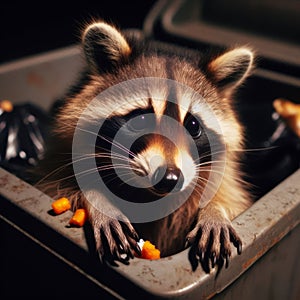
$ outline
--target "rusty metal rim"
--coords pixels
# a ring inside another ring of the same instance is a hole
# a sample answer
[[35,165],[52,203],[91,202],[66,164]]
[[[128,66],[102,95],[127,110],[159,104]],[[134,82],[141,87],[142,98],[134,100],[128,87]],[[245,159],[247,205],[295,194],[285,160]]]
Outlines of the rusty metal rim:
[[[243,253],[239,256],[234,252],[228,269],[222,269],[219,273],[215,268],[210,274],[206,274],[200,266],[193,272],[188,260],[188,249],[178,254],[155,261],[136,259],[132,260],[130,266],[120,265],[111,269],[122,276],[125,282],[131,282],[139,288],[144,290],[151,295],[164,298],[191,298],[196,295],[202,299],[206,299],[223,290],[242,274],[272,247],[277,243],[300,222],[300,188],[296,187],[300,180],[300,170],[298,170],[234,220],[234,226],[243,240]],[[48,212],[52,199],[18,178],[4,170],[0,168],[0,195],[5,199],[45,225],[50,227],[63,237],[77,245],[86,252],[89,250],[84,236],[83,228],[69,228],[65,226],[70,214],[52,217]]]

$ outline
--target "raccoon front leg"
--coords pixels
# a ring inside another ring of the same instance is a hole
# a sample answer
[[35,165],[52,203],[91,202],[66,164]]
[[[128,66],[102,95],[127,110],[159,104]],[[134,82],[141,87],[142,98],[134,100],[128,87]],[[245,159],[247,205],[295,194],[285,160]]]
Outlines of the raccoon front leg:
[[[134,257],[134,252],[140,255],[140,249],[137,243],[139,239],[138,235],[128,219],[101,194],[95,191],[90,191],[88,194],[88,200],[86,203],[87,211],[88,209],[89,221],[93,229],[96,246],[101,261],[107,261],[113,264],[116,259],[128,265],[129,259]],[[106,210],[99,210],[97,207],[102,207]]]
[[237,249],[238,254],[241,254],[242,250],[242,242],[232,225],[223,208],[219,207],[217,199],[214,199],[203,208],[199,213],[195,228],[186,236],[187,245],[193,245],[191,250],[198,257],[205,271],[209,271],[209,261],[210,259],[212,268],[217,264],[222,266],[225,260],[225,266],[228,267],[229,261],[231,254],[231,241]]

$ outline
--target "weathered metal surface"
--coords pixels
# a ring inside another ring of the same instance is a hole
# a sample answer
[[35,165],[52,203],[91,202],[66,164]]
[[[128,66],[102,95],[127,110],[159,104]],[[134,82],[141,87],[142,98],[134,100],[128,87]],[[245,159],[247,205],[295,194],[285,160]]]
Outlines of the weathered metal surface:
[[298,225],[279,242],[275,245],[264,255],[258,260],[241,276],[231,285],[218,295],[213,298],[215,300],[230,300],[234,299],[253,300],[280,300],[285,299],[292,300],[296,300],[300,299],[300,272],[300,261],[298,258],[300,251],[300,226]]
[[[8,199],[31,215],[35,218],[46,224],[81,247],[86,250],[88,249],[85,242],[84,233],[82,229],[73,228],[68,226],[70,218],[72,217],[72,212],[68,211],[60,215],[53,215],[51,212],[51,205],[52,199],[46,195],[25,182],[2,169],[0,171],[0,195]],[[13,221],[13,216],[11,216],[11,217]]]
[[49,109],[55,99],[62,97],[66,90],[73,81],[77,79],[79,70],[85,65],[81,57],[80,48],[77,46],[72,46],[62,49],[48,52],[31,57],[0,65],[0,83],[1,99],[9,99],[15,104],[27,102],[34,103],[45,109]]
[[[129,281],[139,288],[145,290],[150,295],[161,298],[190,299],[205,299],[210,298],[219,293],[239,277],[274,245],[279,243],[281,239],[299,223],[300,219],[300,169],[233,221],[234,225],[243,240],[243,252],[240,256],[235,253],[234,248],[229,268],[220,270],[218,277],[216,268],[208,275],[199,267],[193,272],[188,259],[188,249],[175,255],[155,261],[136,259],[132,260],[129,266],[120,265],[111,269],[123,276],[124,282]],[[70,217],[70,211],[59,216],[54,216],[49,213],[51,206],[51,199],[33,187],[5,171],[0,169],[0,194],[3,198],[16,205],[41,222],[54,229],[61,235],[87,251],[87,244],[82,228],[68,228],[67,224]],[[132,289],[132,295],[136,292]]]
[[[262,57],[267,57],[272,60],[283,62],[299,67],[300,63],[299,52],[300,48],[298,43],[294,42],[283,41],[278,38],[274,38],[265,34],[260,36],[259,32],[251,33],[247,31],[238,30],[233,27],[225,26],[219,26],[215,23],[207,21],[203,16],[204,0],[167,0],[165,5],[158,0],[158,4],[165,9],[160,17],[160,21],[163,25],[163,29],[169,36],[178,40],[183,39],[197,42],[230,47],[235,44],[246,45],[250,45],[256,49],[260,53]],[[150,21],[145,22],[149,33]],[[159,15],[160,11],[155,11],[156,14]],[[149,15],[149,18],[153,18],[153,15]]]

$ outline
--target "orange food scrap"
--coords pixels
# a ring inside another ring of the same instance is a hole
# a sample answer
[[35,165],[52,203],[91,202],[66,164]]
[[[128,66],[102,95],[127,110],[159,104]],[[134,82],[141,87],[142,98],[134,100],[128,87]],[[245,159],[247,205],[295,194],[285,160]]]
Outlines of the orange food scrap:
[[69,222],[69,224],[78,227],[82,227],[84,224],[87,218],[87,211],[84,209],[77,209],[72,217]]
[[285,99],[278,99],[274,100],[273,105],[276,111],[285,121],[288,126],[300,137],[300,104],[297,104]]
[[70,200],[69,202],[68,198],[63,197],[54,201],[51,206],[55,214],[60,214],[70,209],[71,207]]
[[146,259],[153,259],[151,260],[159,259],[160,257],[160,250],[156,249],[154,245],[149,241],[145,241],[142,248],[141,255],[140,257]]
[[3,111],[7,112],[11,112],[13,109],[13,103],[12,105],[11,101],[7,100],[3,100],[1,101],[0,102],[0,107]]
[[293,115],[298,114],[300,113],[300,105],[295,103],[291,101],[286,99],[279,98],[274,100],[273,105],[276,111],[283,117],[289,117]]

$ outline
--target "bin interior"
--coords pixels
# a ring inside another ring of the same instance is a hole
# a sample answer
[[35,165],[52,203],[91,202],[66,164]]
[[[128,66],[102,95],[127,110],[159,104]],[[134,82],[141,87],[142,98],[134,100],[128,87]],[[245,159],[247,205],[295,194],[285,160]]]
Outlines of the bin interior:
[[[253,183],[257,199],[264,195],[299,168],[299,140],[292,139],[291,145],[286,143],[287,139],[291,137],[291,132],[287,131],[278,141],[276,149],[266,149],[266,147],[274,146],[273,134],[279,126],[278,119],[274,118],[274,111],[272,105],[273,100],[279,97],[283,97],[299,102],[299,80],[290,78],[274,72],[258,69],[239,91],[236,96],[236,106],[240,113],[241,120],[245,125],[247,136],[247,147],[250,151],[246,153],[245,170],[249,172],[249,180]],[[9,99],[16,104],[29,101],[38,105],[48,112],[52,104],[65,93],[68,87],[77,77],[84,64],[77,46],[74,46],[1,66],[0,71],[1,98]],[[195,273],[190,273],[190,265],[186,262],[187,252],[181,253],[164,259],[160,262],[147,262],[135,261],[129,270],[126,266],[122,266],[117,271],[128,280],[150,293],[161,296],[161,279],[166,292],[163,296],[168,298],[167,294],[186,297],[185,291],[191,295],[196,295],[197,289],[203,290],[203,295],[209,296],[209,291],[215,290],[214,274],[207,275],[198,269]],[[222,290],[245,270],[241,270],[240,266],[244,265],[246,270],[275,243],[275,239],[262,242],[268,232],[278,234],[278,241],[288,232],[287,228],[276,229],[268,227],[258,200],[253,210],[260,216],[253,214],[251,209],[236,220],[235,225],[242,233],[243,237],[246,241],[245,250],[247,258],[252,258],[248,264],[240,257],[233,255],[233,267],[231,273],[227,271],[220,278],[218,282],[218,291]],[[279,211],[273,210],[275,220],[280,215],[293,220],[289,230],[298,224],[297,211],[292,211],[293,206],[299,208],[297,200],[291,197],[292,190],[295,196],[299,191],[293,190],[298,174],[291,184],[285,182],[285,188],[290,190],[288,197],[291,208],[285,215],[279,210],[283,208],[287,209],[288,204],[275,206]],[[282,193],[278,187],[275,201],[280,201]],[[263,199],[264,213],[268,210],[268,201]],[[176,285],[176,275],[186,279]],[[256,224],[249,233],[248,226]],[[12,198],[14,194],[7,194],[5,198]],[[170,270],[177,270],[171,277]],[[70,234],[64,231],[65,236]],[[251,248],[253,243],[256,249]],[[259,151],[251,151],[255,149],[259,149]]]

